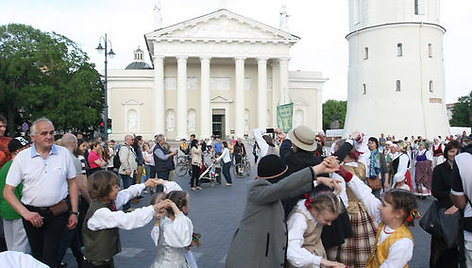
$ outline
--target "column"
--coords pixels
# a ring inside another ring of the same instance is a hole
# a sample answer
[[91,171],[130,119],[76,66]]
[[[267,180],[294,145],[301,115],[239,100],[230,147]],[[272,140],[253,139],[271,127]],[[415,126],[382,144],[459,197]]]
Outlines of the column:
[[235,117],[235,137],[243,137],[244,133],[244,112],[245,108],[244,83],[245,74],[244,65],[245,58],[241,57],[236,57],[235,60],[235,107],[234,111]]
[[200,120],[201,124],[200,129],[200,138],[210,138],[211,134],[211,119],[210,94],[210,63],[211,57],[200,57],[201,65],[201,81],[200,104]]
[[187,57],[183,56],[179,56],[177,59],[177,105],[176,103],[177,109],[177,134],[176,138],[179,140],[183,138],[188,138],[187,135]]
[[258,119],[258,123],[257,128],[266,128],[267,104],[267,58],[258,58],[258,95],[257,93],[258,98],[257,101],[258,105],[257,109]]
[[288,57],[284,57],[279,59],[279,65],[280,85],[280,99],[278,104],[286,104],[290,102],[289,87],[289,80],[288,76],[289,74],[288,67],[289,59]]
[[[320,131],[323,129],[322,102],[322,89],[321,87],[316,89],[316,93],[315,118],[316,121],[314,125],[314,129],[318,131]],[[307,118],[307,116],[305,113],[305,118]]]
[[165,133],[165,100],[164,77],[164,56],[157,55],[153,57],[154,67],[154,103],[153,107],[154,115],[154,134],[161,134]]
[[272,74],[272,100],[270,109],[271,115],[271,126],[267,126],[269,127],[273,126],[277,127],[277,123],[276,108],[277,106],[280,101],[280,89],[279,91],[280,85],[280,73],[279,62],[275,60],[272,60],[270,64],[271,64]]

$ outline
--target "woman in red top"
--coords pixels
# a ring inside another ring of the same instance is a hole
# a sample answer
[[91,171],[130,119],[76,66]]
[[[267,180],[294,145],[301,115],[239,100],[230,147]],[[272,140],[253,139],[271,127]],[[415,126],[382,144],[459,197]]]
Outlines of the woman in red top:
[[103,170],[106,165],[106,163],[101,156],[102,151],[102,147],[101,142],[97,141],[96,141],[92,144],[90,153],[88,155],[88,160],[87,158],[90,168],[88,176],[99,170]]

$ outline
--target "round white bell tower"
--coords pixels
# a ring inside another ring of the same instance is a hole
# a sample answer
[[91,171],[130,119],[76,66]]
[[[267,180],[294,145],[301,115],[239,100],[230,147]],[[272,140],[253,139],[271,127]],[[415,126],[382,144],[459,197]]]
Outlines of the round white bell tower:
[[411,135],[431,138],[437,135],[445,136],[449,134],[449,125],[446,111],[443,48],[443,36],[446,31],[439,23],[439,0],[390,0],[386,1],[370,0],[349,0],[349,33],[346,37],[349,43],[348,98],[347,112],[344,129],[346,137],[354,130],[364,131],[373,136],[378,136],[382,133],[393,135],[398,139]]

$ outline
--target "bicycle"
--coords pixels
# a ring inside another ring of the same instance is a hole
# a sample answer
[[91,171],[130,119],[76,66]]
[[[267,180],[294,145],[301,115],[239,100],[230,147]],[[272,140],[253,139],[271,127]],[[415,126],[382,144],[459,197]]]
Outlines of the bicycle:
[[180,177],[184,176],[188,173],[190,174],[192,167],[190,161],[190,156],[188,155],[182,155],[184,156],[180,156],[177,158],[176,171],[177,175]]
[[240,178],[248,176],[250,172],[250,168],[251,166],[249,161],[247,158],[247,156],[243,156],[245,157],[242,157],[240,163],[239,163],[234,166],[233,173],[236,177]]

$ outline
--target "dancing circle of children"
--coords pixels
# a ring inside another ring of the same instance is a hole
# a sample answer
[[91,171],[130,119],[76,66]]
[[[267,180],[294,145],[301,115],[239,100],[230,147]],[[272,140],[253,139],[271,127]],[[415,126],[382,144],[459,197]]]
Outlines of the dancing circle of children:
[[131,199],[141,194],[146,187],[154,188],[158,185],[155,179],[150,179],[143,183],[133,185],[126,189],[120,191],[118,184],[119,180],[117,175],[108,171],[98,171],[89,177],[87,184],[89,193],[92,200],[86,214],[82,231],[84,240],[86,260],[83,267],[114,267],[113,256],[121,252],[121,244],[119,234],[119,228],[127,230],[138,228],[143,226],[150,222],[156,212],[160,211],[170,205],[167,203],[160,203],[137,209],[128,213],[118,210]]
[[412,259],[414,243],[412,235],[406,225],[414,225],[414,220],[419,217],[416,200],[413,194],[403,189],[392,189],[386,192],[381,200],[377,199],[372,193],[372,189],[357,177],[342,167],[336,172],[341,176],[357,197],[364,205],[379,225],[376,237],[375,247],[368,259],[366,267],[371,268],[378,267],[382,268],[403,267],[408,267],[408,262]]

